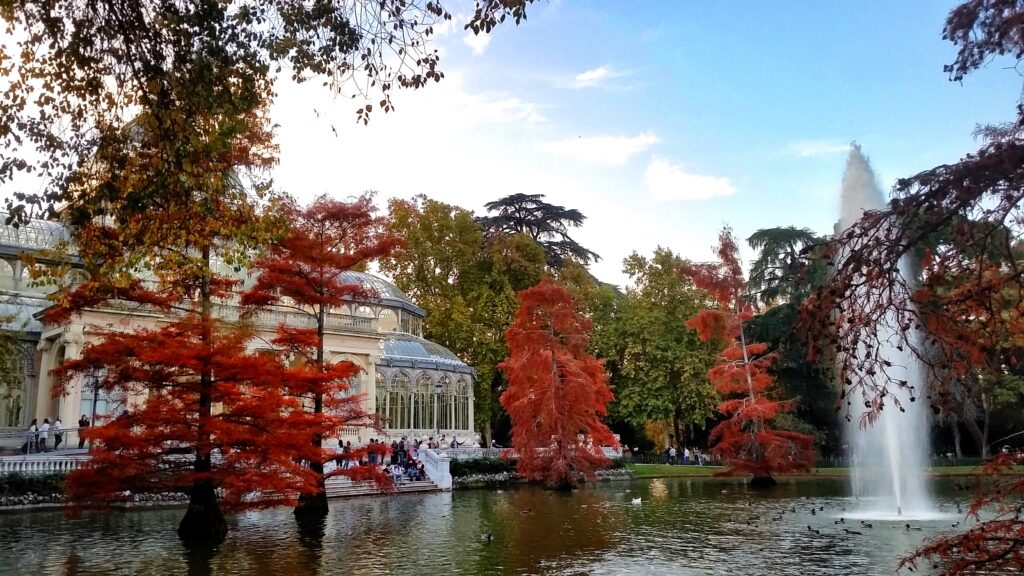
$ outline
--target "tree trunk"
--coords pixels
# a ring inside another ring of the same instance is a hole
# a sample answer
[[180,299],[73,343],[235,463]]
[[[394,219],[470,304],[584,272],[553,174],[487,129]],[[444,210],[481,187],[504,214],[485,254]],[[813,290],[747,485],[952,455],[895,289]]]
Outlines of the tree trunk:
[[[330,512],[326,492],[323,462],[319,456],[322,452],[323,437],[318,433],[314,435],[312,443],[318,456],[315,460],[310,460],[309,467],[313,473],[317,475],[317,487],[313,493],[304,493],[300,494],[298,503],[294,510],[295,516],[302,522],[303,518],[314,518],[326,516]],[[326,312],[326,307],[321,304],[317,313],[317,331],[318,343],[316,360],[318,369],[325,372],[324,335]],[[323,394],[316,390],[313,394],[314,405],[313,410],[314,414],[321,414],[323,410]]]
[[981,457],[988,459],[991,455],[989,442],[988,440],[990,429],[991,417],[990,419],[991,408],[988,399],[988,395],[983,392],[981,396],[983,411],[984,409],[982,436],[982,446]]
[[978,424],[974,419],[964,419],[963,423],[974,442],[978,450],[977,454],[984,456],[987,451],[987,446],[985,446],[985,439],[981,429]]
[[685,438],[683,435],[677,409],[677,412],[673,414],[672,423],[672,427],[675,440],[674,444],[677,450],[677,455],[681,461],[682,456],[681,453],[683,449]]
[[[228,527],[219,507],[213,482],[208,477],[194,480],[188,508],[178,528],[178,536],[188,546],[203,546],[220,544],[227,535]],[[196,452],[194,470],[199,475],[204,475],[212,471],[212,440],[207,427],[212,416],[212,372],[208,364],[200,368],[200,378]],[[203,247],[202,254],[206,267],[200,291],[201,305],[201,342],[208,348],[212,346],[212,333],[210,321],[212,310],[210,291],[210,249],[208,245]]]
[[955,457],[958,459],[962,459],[961,436],[958,422],[955,418],[951,423],[951,427],[953,432],[954,438],[954,445]]
[[[214,487],[209,481],[200,481],[193,485],[188,508],[179,525],[177,532],[179,537],[187,547],[194,547],[213,546],[223,542],[228,532],[228,527],[225,519],[219,508]],[[196,471],[200,472],[200,468],[209,468],[209,461],[205,467],[197,465]]]

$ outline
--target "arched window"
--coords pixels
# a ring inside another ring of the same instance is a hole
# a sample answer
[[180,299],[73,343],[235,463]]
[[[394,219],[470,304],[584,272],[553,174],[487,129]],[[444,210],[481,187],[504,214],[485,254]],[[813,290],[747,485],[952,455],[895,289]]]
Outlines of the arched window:
[[441,375],[440,382],[441,393],[439,397],[439,404],[438,409],[439,413],[438,424],[438,429],[450,430],[453,428],[454,406],[454,389],[450,377],[446,375]]
[[456,383],[455,416],[455,423],[454,428],[460,430],[469,430],[473,428],[469,419],[470,412],[469,407],[472,400],[472,389],[468,380],[461,376]]
[[394,375],[388,393],[388,410],[387,415],[389,423],[388,427],[392,429],[409,429],[411,424],[410,411],[411,379],[405,372],[399,372]]
[[421,430],[434,429],[434,406],[433,381],[431,377],[428,373],[421,373],[418,378],[414,393],[413,408],[413,428]]
[[379,331],[386,332],[394,331],[397,326],[397,319],[390,309],[384,308],[378,313],[378,321]]

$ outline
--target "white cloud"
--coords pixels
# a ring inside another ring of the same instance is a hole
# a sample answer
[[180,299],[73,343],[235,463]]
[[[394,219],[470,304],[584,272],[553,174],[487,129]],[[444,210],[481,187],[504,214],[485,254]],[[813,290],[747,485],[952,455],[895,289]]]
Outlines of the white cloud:
[[463,38],[463,43],[470,47],[475,54],[479,55],[483,54],[491,39],[491,35],[488,33],[483,33],[475,34],[469,31]]
[[654,144],[659,143],[659,138],[652,132],[647,131],[632,137],[622,136],[611,136],[579,137],[544,143],[535,147],[540,152],[564,157],[582,162],[612,165],[623,165],[632,157],[644,151]]
[[687,172],[680,166],[659,158],[654,158],[644,173],[644,184],[655,201],[666,202],[684,200],[702,200],[720,196],[729,196],[735,193],[735,189],[728,178],[694,174]]
[[577,88],[586,88],[595,86],[605,81],[623,76],[625,73],[613,70],[610,66],[600,66],[600,67],[582,72],[576,76],[574,86]]
[[850,148],[850,144],[835,140],[799,140],[788,145],[783,152],[787,155],[803,157],[804,158],[844,153],[848,152]]

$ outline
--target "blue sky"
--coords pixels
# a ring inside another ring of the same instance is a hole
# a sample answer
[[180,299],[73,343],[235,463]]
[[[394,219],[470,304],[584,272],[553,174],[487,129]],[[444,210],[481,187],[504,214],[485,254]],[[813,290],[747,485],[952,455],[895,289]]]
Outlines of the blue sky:
[[848,143],[861,142],[886,188],[899,177],[955,160],[978,147],[970,134],[977,123],[1010,120],[1022,84],[1017,72],[996,61],[961,85],[949,82],[941,67],[955,57],[954,47],[941,39],[942,24],[953,2],[630,2],[553,0],[532,5],[528,20],[517,28],[508,22],[486,39],[470,37],[458,26],[445,27],[435,40],[447,76],[439,85],[395,96],[396,112],[374,117],[369,126],[355,125],[351,100],[332,97],[313,86],[281,85],[274,113],[283,157],[275,178],[280,188],[305,198],[324,192],[343,197],[374,188],[384,198],[421,193],[480,212],[483,203],[514,192],[545,193],[549,201],[582,210],[590,219],[574,236],[605,259],[591,268],[603,280],[624,284],[620,261],[634,250],[647,254],[660,244],[693,259],[707,259],[719,228],[728,222],[742,239],[759,228],[792,224],[827,233],[837,218],[839,187]]

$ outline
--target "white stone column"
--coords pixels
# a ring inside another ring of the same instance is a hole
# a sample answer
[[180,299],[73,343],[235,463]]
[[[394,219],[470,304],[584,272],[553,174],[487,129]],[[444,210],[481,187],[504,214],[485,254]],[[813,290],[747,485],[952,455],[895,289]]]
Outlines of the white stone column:
[[[76,377],[69,385],[59,400],[59,416],[66,427],[76,425],[79,416],[82,392],[81,377]],[[62,339],[65,349],[64,360],[79,359],[84,343],[84,337],[81,332],[73,331],[63,333]]]
[[369,413],[377,413],[376,382],[376,367],[379,357],[371,354],[367,359],[367,367],[366,372],[367,384],[364,399],[364,410]]
[[53,340],[45,339],[38,343],[37,348],[41,353],[40,367],[37,379],[36,392],[32,408],[30,420],[34,418],[41,422],[43,418],[48,417],[46,414],[50,406],[53,379],[49,371],[53,368]]
[[470,395],[468,401],[468,420],[467,424],[471,432],[471,436],[475,436],[479,434],[479,432],[475,430],[474,409],[475,405],[475,383],[474,379],[471,375],[468,380],[469,382],[469,388]]

